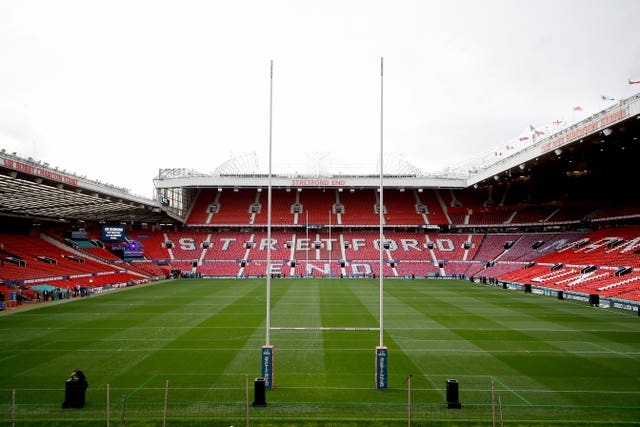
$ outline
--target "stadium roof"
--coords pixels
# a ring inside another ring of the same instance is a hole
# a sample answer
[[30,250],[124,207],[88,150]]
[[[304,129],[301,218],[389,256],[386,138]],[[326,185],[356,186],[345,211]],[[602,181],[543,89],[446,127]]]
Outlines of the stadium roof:
[[149,199],[129,194],[126,189],[116,187],[61,171],[30,159],[23,159],[2,150],[0,154],[0,215],[52,220],[64,222],[71,220],[94,221],[120,221],[157,222],[166,221],[170,219],[157,203]]
[[[170,192],[180,192],[179,197],[188,209],[190,200],[183,191],[207,187],[244,188],[265,188],[269,177],[263,173],[247,173],[233,161],[227,162],[212,175],[186,169],[162,169],[154,181],[158,197],[158,201],[131,194],[128,190],[50,167],[31,158],[25,159],[1,149],[0,154],[0,215],[68,222],[76,220],[100,222],[136,222],[159,223],[183,221],[184,212],[180,213],[167,204],[160,203],[161,199]],[[506,149],[504,153],[491,153],[481,159],[438,174],[424,175],[404,165],[403,173],[385,173],[385,188],[462,188],[487,185],[500,180],[529,174],[533,167],[548,174],[550,166],[570,174],[599,173],[636,181],[635,169],[628,164],[640,155],[638,139],[640,132],[640,95],[635,95],[570,126],[558,129],[554,133],[541,135],[532,134],[530,142],[518,149]],[[379,186],[379,177],[375,175],[299,175],[273,174],[273,188],[352,188],[375,187]],[[252,159],[242,158],[240,166]]]
[[[487,153],[457,167],[444,170],[438,173],[423,174],[409,163],[404,161],[397,169],[398,163],[394,163],[395,168],[385,168],[385,186],[392,188],[465,188],[489,179],[532,162],[544,157],[555,157],[558,153],[573,147],[585,139],[596,137],[615,128],[623,128],[635,129],[635,122],[640,113],[640,94],[636,94],[580,121],[567,126],[541,130],[532,128],[530,135],[523,137],[520,145],[508,144],[503,150]],[[255,165],[256,161],[252,157],[240,156],[226,162],[213,173],[208,174],[186,169],[161,169],[158,177],[153,181],[156,189],[215,187],[264,187],[267,183],[267,173],[248,172],[247,165]],[[335,175],[320,173],[314,175],[274,173],[272,185],[277,188],[331,187],[344,188],[375,187],[379,185],[379,176],[375,174],[368,175],[342,174]]]
[[613,105],[583,120],[569,126],[561,128],[550,134],[538,131],[532,127],[529,138],[531,142],[517,150],[510,146],[506,146],[502,152],[495,152],[463,165],[459,168],[468,172],[469,178],[466,185],[472,185],[518,168],[523,169],[525,165],[535,162],[542,158],[557,157],[564,152],[576,150],[578,144],[588,140],[597,140],[597,142],[605,142],[602,137],[608,137],[613,133],[614,137],[608,139],[619,140],[619,134],[638,135],[638,118],[640,118],[640,93],[631,97],[618,101]]

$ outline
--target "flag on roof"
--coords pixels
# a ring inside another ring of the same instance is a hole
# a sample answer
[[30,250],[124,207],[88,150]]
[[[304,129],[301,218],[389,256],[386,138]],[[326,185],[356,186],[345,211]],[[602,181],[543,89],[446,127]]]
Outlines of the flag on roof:
[[631,85],[636,84],[640,84],[640,80],[636,81],[631,81],[633,80],[629,79],[628,82]]
[[573,106],[573,111],[583,111],[583,108],[580,106],[575,106],[574,108]]
[[534,135],[535,136],[544,135],[544,132],[540,131],[533,127],[533,125],[530,125],[530,130]]
[[553,122],[554,125],[559,126],[563,124],[565,122],[562,120],[557,120]]
[[525,137],[521,137],[520,136],[519,141],[524,141],[529,140],[529,137],[527,136],[523,136]]
[[602,101],[616,101],[615,99],[604,95],[602,95],[601,98]]

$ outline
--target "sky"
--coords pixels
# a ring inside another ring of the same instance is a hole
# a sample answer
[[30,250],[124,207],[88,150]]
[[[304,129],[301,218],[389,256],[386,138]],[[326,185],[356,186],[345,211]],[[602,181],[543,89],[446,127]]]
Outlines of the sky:
[[[208,174],[235,157],[234,169],[267,172],[270,149],[273,173],[377,173],[382,144],[385,172],[403,169],[408,164],[424,173],[443,170],[497,149],[529,131],[530,124],[539,129],[555,121],[575,122],[610,105],[600,97],[623,99],[640,91],[640,84],[630,85],[627,80],[640,80],[640,38],[637,28],[639,0],[440,0],[341,0],[250,0],[205,1],[183,0],[0,0],[0,147],[100,181],[130,189],[133,194],[153,197],[153,179],[162,168],[187,168]],[[381,79],[381,57],[384,61],[384,74]]]

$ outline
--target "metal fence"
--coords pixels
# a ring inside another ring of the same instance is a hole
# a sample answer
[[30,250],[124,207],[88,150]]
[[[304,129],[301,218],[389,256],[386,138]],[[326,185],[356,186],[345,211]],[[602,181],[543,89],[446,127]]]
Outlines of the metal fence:
[[322,396],[330,396],[337,391],[327,388],[301,389],[299,395],[303,399],[310,395],[320,396],[319,401],[278,401],[275,391],[267,392],[267,406],[253,406],[256,393],[253,378],[240,378],[236,387],[213,385],[206,387],[192,387],[172,386],[167,379],[163,387],[141,387],[136,389],[92,386],[87,390],[86,402],[83,408],[61,408],[65,393],[64,387],[56,389],[0,389],[0,426],[122,426],[126,425],[163,426],[210,426],[309,425],[345,424],[354,425],[423,425],[428,421],[439,420],[444,424],[449,420],[475,420],[490,425],[493,412],[494,421],[499,425],[497,399],[494,395],[493,404],[490,383],[467,385],[476,389],[466,392],[463,412],[447,408],[448,390],[444,387],[434,387],[418,384],[412,387],[411,378],[407,378],[402,388],[379,392],[368,390],[351,390],[352,397],[362,393],[368,397],[347,399],[339,402],[328,398],[323,401]]

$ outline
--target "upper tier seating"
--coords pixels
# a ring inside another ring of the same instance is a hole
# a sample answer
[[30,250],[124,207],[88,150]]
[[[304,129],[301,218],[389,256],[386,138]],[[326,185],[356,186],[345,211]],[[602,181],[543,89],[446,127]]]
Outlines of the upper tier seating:
[[[296,192],[287,192],[283,190],[272,190],[272,208],[271,223],[274,225],[283,225],[294,224],[294,214],[292,211],[292,207],[296,201],[295,196]],[[256,214],[253,224],[268,224],[268,191],[263,191],[259,193],[258,203],[260,204],[260,212]]]
[[599,209],[593,212],[590,219],[599,220],[609,218],[623,217],[628,216],[634,215],[636,216],[640,215],[640,206],[639,202],[634,204],[629,204],[621,206],[611,206],[604,208]]
[[426,216],[428,224],[441,225],[446,225],[450,224],[450,221],[443,209],[444,200],[441,204],[440,194],[438,190],[425,190],[427,191],[417,193],[421,204],[426,206],[428,212]]
[[[390,225],[410,225],[426,223],[440,225],[456,224],[484,225],[557,223],[578,222],[584,219],[598,221],[614,217],[640,216],[640,203],[632,202],[619,206],[576,198],[584,189],[568,187],[573,198],[559,197],[555,194],[537,194],[530,184],[514,182],[510,184],[499,182],[487,188],[445,189],[412,189],[386,188],[384,194],[385,213],[384,220]],[[334,213],[330,221],[335,224],[374,226],[379,223],[379,216],[375,211],[378,193],[376,188],[359,189],[321,188],[276,188],[272,189],[272,225],[301,225],[307,222],[311,224],[328,224],[330,212]],[[266,188],[204,188],[199,190],[188,212],[187,225],[242,225],[267,223],[268,200]],[[416,212],[416,204],[426,207],[427,215]],[[297,214],[291,210],[296,202],[304,209]],[[344,207],[344,213],[335,212],[334,206]]]
[[302,205],[303,211],[299,214],[297,223],[298,225],[311,224],[335,225],[339,224],[337,215],[333,211],[333,207],[337,202],[338,198],[337,194],[337,190],[331,189],[322,190],[318,189],[305,189],[297,193],[299,198],[298,202]]
[[[255,189],[237,189],[239,190],[224,189],[219,196],[219,211],[211,216],[210,224],[232,224],[241,225],[250,223],[251,217],[250,208],[256,201],[258,194]],[[266,210],[267,207],[262,208]]]
[[376,190],[368,189],[363,190],[356,190],[355,192],[343,193],[340,197],[340,201],[344,206],[344,213],[341,215],[342,219],[342,224],[357,225],[374,225],[380,223],[380,219],[379,214],[375,212],[375,208],[377,201],[377,195]]
[[413,190],[401,191],[393,189],[394,190],[386,190],[383,195],[383,202],[386,207],[385,222],[388,225],[409,225],[426,224],[422,215],[416,211],[416,206],[417,202],[416,195]]
[[218,193],[216,189],[210,188],[201,188],[196,198],[196,200],[186,221],[187,224],[207,224],[210,214],[211,216],[210,207],[215,201],[216,196]]
[[469,220],[469,224],[490,225],[499,225],[506,224],[511,219],[515,212],[510,208],[505,208],[498,206],[493,207],[476,207],[471,209],[472,213]]
[[486,205],[486,202],[490,200],[490,195],[484,191],[482,191],[471,189],[464,189],[460,190],[456,190],[440,191],[441,196],[447,207],[447,208],[460,206],[465,207],[477,207]]
[[515,214],[510,221],[511,224],[535,224],[544,222],[552,217],[559,208],[555,206],[524,206],[520,207],[515,207]]

